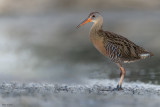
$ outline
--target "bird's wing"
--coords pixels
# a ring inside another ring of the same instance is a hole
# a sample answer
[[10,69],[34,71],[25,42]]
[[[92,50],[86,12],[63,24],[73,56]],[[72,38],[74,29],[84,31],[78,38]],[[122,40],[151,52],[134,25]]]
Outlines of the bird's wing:
[[121,55],[118,57],[124,60],[135,60],[140,58],[139,54],[147,52],[146,50],[139,46],[134,43],[126,38],[122,36],[111,32],[106,31],[104,32],[103,30],[104,40],[105,46],[108,46],[109,43],[112,47],[117,47],[118,49],[119,54],[120,53],[119,55]]

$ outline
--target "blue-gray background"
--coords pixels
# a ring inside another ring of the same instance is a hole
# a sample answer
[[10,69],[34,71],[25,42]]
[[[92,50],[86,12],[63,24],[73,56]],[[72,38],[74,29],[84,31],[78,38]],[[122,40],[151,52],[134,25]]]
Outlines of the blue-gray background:
[[2,0],[0,3],[0,81],[43,81],[67,83],[83,82],[83,79],[111,79],[119,81],[119,68],[100,54],[92,45],[89,40],[89,31],[92,24],[87,24],[84,26],[77,30],[76,26],[87,17],[90,12],[99,11],[104,18],[103,28],[106,30],[121,34],[137,44],[154,53],[154,57],[134,63],[125,65],[127,73],[126,74],[125,81],[139,81],[147,83],[160,84],[159,75],[160,77],[160,47],[160,2],[156,0],[118,0],[31,0]]

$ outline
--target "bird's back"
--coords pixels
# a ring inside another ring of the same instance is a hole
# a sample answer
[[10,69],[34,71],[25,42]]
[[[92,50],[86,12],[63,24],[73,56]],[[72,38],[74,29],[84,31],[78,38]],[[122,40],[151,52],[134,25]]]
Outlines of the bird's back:
[[126,62],[131,62],[141,59],[143,59],[149,56],[153,56],[154,55],[150,52],[149,52],[143,48],[137,45],[131,41],[126,38],[122,36],[111,32],[100,30],[99,29],[98,34],[99,36],[103,37],[103,43],[105,47],[107,54],[108,57],[112,59],[111,60],[117,63]]

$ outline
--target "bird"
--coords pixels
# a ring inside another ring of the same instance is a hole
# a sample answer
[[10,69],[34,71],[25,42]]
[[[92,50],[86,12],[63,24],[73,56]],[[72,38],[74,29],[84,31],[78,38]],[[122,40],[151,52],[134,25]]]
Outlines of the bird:
[[98,51],[103,55],[111,60],[111,62],[115,63],[120,69],[120,79],[116,88],[115,89],[119,91],[119,90],[123,90],[122,86],[122,82],[124,78],[125,74],[125,70],[123,66],[124,63],[128,63],[133,62],[153,56],[153,53],[148,51],[140,46],[137,45],[125,37],[115,33],[109,31],[105,31],[102,29],[103,19],[103,18],[99,12],[91,12],[85,20],[76,27],[78,28],[85,24],[89,22],[93,22],[93,24],[90,30],[89,37],[91,42]]

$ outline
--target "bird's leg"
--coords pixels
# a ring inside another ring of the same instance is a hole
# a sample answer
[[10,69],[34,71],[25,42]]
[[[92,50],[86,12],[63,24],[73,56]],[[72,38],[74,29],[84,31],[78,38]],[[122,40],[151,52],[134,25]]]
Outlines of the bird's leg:
[[125,74],[125,71],[123,67],[120,67],[120,72],[121,70],[120,75],[120,79],[118,83],[117,88],[118,90],[122,90],[122,86],[121,88],[122,84],[122,82],[124,78]]

